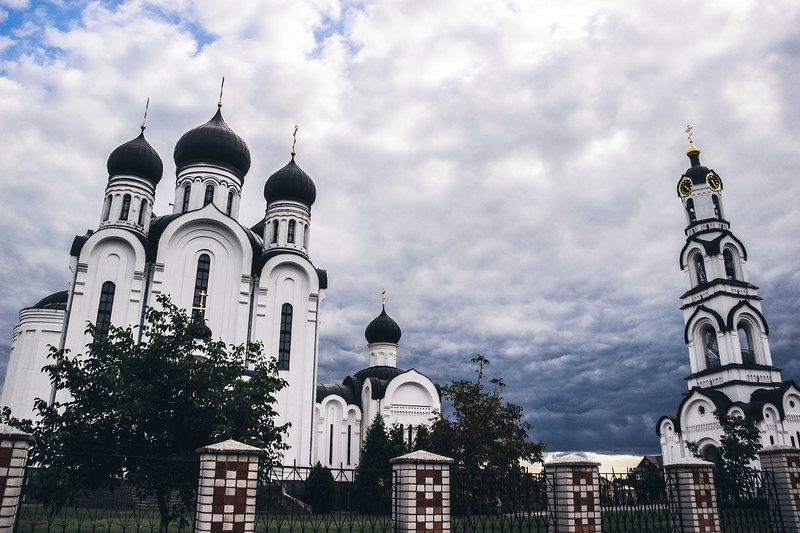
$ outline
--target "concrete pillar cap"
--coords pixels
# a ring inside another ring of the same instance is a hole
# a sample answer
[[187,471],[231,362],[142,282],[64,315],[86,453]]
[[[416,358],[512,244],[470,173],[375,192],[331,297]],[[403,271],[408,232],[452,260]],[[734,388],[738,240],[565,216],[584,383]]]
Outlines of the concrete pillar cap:
[[544,464],[545,468],[550,467],[575,466],[580,466],[584,467],[589,466],[599,466],[600,462],[593,461],[585,457],[575,454],[566,454],[551,460]]
[[455,461],[451,458],[450,458],[430,452],[422,450],[418,450],[392,459],[389,462],[393,464],[402,463],[427,463],[450,464]]
[[783,445],[775,445],[762,448],[757,453],[760,455],[773,454],[790,452],[793,453],[800,453],[800,449],[791,446]]
[[261,455],[265,452],[263,449],[252,446],[231,439],[202,447],[197,450],[198,453],[219,453],[245,455]]
[[28,433],[13,427],[9,425],[0,423],[0,438],[10,440],[22,440],[32,442],[34,439],[32,435]]

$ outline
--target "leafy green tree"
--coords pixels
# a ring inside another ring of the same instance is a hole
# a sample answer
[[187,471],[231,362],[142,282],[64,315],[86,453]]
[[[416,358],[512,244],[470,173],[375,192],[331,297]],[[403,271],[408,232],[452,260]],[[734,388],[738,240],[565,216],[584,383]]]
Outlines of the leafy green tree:
[[391,484],[392,474],[389,461],[392,457],[389,438],[383,417],[379,413],[368,428],[361,451],[359,464],[356,470],[354,490],[360,511],[366,513],[379,513],[387,510],[390,503]]
[[332,511],[334,507],[336,488],[336,484],[330,469],[318,462],[311,470],[305,483],[305,489],[304,500],[312,507],[312,512],[320,514],[328,513]]
[[[757,456],[757,452],[762,448],[759,428],[753,418],[734,415],[726,415],[715,409],[714,414],[723,429],[723,434],[720,440],[719,454],[716,458],[718,472],[722,477],[721,481],[732,487],[743,487],[752,470],[750,466]],[[692,454],[699,458],[705,458],[697,442],[687,442],[687,447]]]
[[505,385],[501,378],[489,378],[485,373],[490,361],[481,355],[477,355],[470,360],[477,365],[475,381],[463,380],[455,381],[443,388],[443,395],[452,405],[452,412],[449,416],[442,414],[433,424],[430,439],[431,451],[452,457],[457,467],[474,472],[481,470],[490,471],[499,476],[508,476],[512,474],[521,474],[524,470],[522,462],[541,462],[545,443],[531,441],[529,433],[533,428],[531,424],[524,420],[522,407],[504,400],[502,395]]
[[[388,433],[388,460],[408,453],[410,451],[406,441],[406,434],[403,426],[399,424],[393,424]],[[387,460],[386,468],[390,468],[390,465]]]
[[431,447],[430,440],[430,431],[426,425],[420,425],[417,429],[414,441],[414,450],[427,450]]
[[[223,341],[196,338],[198,329],[205,329],[163,296],[158,297],[159,308],[148,308],[140,344],[133,328],[110,327],[107,335],[98,334],[93,324],[86,329],[92,339],[83,355],[73,356],[67,351],[51,350],[52,363],[44,369],[61,390],[58,401],[50,405],[38,398],[36,402],[37,422],[15,419],[7,408],[2,412],[1,421],[31,432],[36,439],[30,462],[41,464],[52,483],[47,495],[51,505],[58,506],[74,496],[75,487],[113,488],[124,480],[135,488],[141,498],[154,498],[158,505],[163,532],[171,521],[185,522],[197,488],[196,466],[183,460],[196,460],[198,447],[231,438],[265,449],[268,458],[274,458],[285,446],[282,439],[287,426],[276,426],[275,395],[286,383],[278,376],[276,360],[265,356],[260,345],[228,347]],[[245,356],[250,362],[245,373]],[[172,460],[136,459],[146,457]]]

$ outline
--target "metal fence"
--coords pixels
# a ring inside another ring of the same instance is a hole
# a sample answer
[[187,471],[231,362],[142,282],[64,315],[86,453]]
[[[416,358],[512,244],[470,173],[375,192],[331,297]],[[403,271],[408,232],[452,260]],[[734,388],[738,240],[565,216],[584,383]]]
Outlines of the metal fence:
[[675,485],[669,484],[670,473],[663,470],[633,470],[624,472],[600,473],[600,497],[603,532],[673,533],[681,531],[677,495],[667,488]]
[[774,478],[771,472],[749,469],[742,473],[730,474],[718,470],[715,474],[715,487],[722,531],[726,533],[748,533],[752,532],[767,533],[771,532],[778,533],[785,530],[777,497]]
[[455,533],[504,533],[509,532],[546,533],[553,520],[553,513],[547,496],[548,486],[553,489],[554,477],[543,473],[527,473],[501,474],[489,471],[473,472],[454,471],[451,475],[451,530]]

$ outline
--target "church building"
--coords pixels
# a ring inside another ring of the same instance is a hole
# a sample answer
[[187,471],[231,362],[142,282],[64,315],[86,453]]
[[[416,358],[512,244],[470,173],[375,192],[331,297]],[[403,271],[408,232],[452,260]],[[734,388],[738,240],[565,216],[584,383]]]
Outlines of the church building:
[[428,378],[415,370],[402,371],[396,367],[400,327],[383,311],[366,329],[368,366],[334,386],[317,384],[319,323],[329,279],[325,270],[315,267],[310,254],[312,207],[318,197],[314,180],[296,164],[294,148],[288,163],[264,181],[265,217],[249,227],[239,222],[242,186],[252,163],[248,145],[224,121],[220,105],[210,121],[183,134],[174,148],[175,175],[173,213],[157,216],[153,212],[157,187],[163,176],[162,159],[144,137],[144,123],[138,136],[113,150],[107,161],[108,180],[103,199],[98,199],[100,217],[97,229],[75,238],[70,249],[70,288],[50,295],[21,311],[19,323],[13,331],[12,350],[0,402],[19,418],[32,418],[34,398],[53,401],[57,393],[41,369],[47,363],[48,345],[68,349],[74,354],[84,353],[87,342],[86,323],[95,323],[100,335],[111,326],[142,325],[147,305],[155,305],[157,295],[168,294],[173,302],[207,324],[212,336],[229,344],[262,342],[268,355],[277,358],[280,374],[289,384],[277,394],[278,424],[289,423],[284,463],[357,466],[362,436],[375,416],[382,412],[388,424],[402,424],[410,436],[441,409],[438,387]]
[[660,439],[664,463],[668,464],[693,455],[687,450],[686,442],[697,442],[704,457],[711,460],[718,456],[722,429],[714,414],[735,415],[754,420],[760,430],[762,446],[781,445],[800,446],[800,388],[793,380],[783,381],[780,369],[773,365],[769,344],[769,326],[762,312],[757,286],[752,283],[747,271],[748,254],[744,244],[731,230],[723,199],[723,181],[717,172],[700,164],[700,149],[692,143],[690,135],[690,145],[687,151],[691,164],[677,182],[677,193],[682,202],[686,220],[686,242],[679,254],[679,265],[685,274],[687,289],[681,297],[685,325],[684,340],[688,348],[691,373],[687,378],[689,389],[679,404],[675,416],[664,416],[658,420],[656,431]]

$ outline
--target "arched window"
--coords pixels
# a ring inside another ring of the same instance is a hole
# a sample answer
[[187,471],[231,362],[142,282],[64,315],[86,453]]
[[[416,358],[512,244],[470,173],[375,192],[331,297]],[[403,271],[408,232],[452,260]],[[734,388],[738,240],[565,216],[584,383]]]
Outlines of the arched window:
[[131,197],[128,193],[123,196],[120,218],[121,221],[127,221],[129,215],[130,209]]
[[227,200],[226,213],[230,217],[232,210],[234,197],[234,193],[232,189],[228,194]]
[[734,257],[733,253],[730,248],[726,248],[723,253],[724,266],[727,279],[732,280],[736,280],[736,271]]
[[706,283],[707,279],[704,262],[704,256],[700,253],[694,253],[693,259],[695,266],[695,272],[697,280],[697,284],[700,285]]
[[722,219],[721,208],[718,196],[715,194],[713,195],[712,196],[712,200],[714,211],[715,218]]
[[210,256],[204,253],[200,255],[198,259],[192,309],[192,316],[195,318],[204,319],[207,307],[208,286],[210,270]]
[[769,439],[770,441],[770,445],[774,445],[775,443],[775,441],[774,436],[770,435]]
[[740,345],[742,359],[744,364],[756,364],[755,355],[753,348],[749,325],[744,323],[740,323],[737,328],[737,333]]
[[717,334],[713,327],[707,326],[703,329],[702,336],[702,341],[707,369],[716,368],[720,366],[720,358],[717,340]]
[[351,456],[352,434],[352,425],[348,423],[347,430],[347,445],[346,456],[347,464],[350,465],[351,463]]
[[689,218],[690,223],[692,223],[696,221],[696,213],[695,211],[693,199],[688,199],[686,202],[686,208]]
[[184,188],[183,195],[181,212],[185,212],[188,211],[190,198],[191,184],[187,183]]
[[272,224],[272,230],[271,243],[277,243],[278,241],[279,222],[275,219]]
[[102,221],[106,221],[109,219],[112,200],[112,196],[110,195],[108,196],[107,196],[105,201],[102,216]]
[[292,323],[292,318],[293,310],[290,304],[286,303],[282,305],[281,315],[278,357],[278,369],[288,371],[289,367],[291,343]]
[[213,202],[214,198],[214,185],[209,183],[206,187],[205,192],[204,199],[204,203],[203,205],[205,206]]
[[115,291],[115,285],[112,281],[107,281],[102,284],[95,327],[95,341],[101,341],[106,339],[111,323],[111,316]]
[[146,215],[148,204],[146,199],[142,199],[141,201],[139,213],[138,218],[138,225],[144,226],[146,218],[145,219]]
[[304,227],[303,244],[303,248],[307,249],[308,247],[309,233],[309,226],[307,223]]
[[290,220],[288,223],[287,238],[287,242],[292,244],[295,242],[295,238],[296,222],[295,220]]
[[334,428],[333,424],[330,424],[329,429],[329,451],[328,464],[332,466],[333,462],[333,444],[334,432]]

